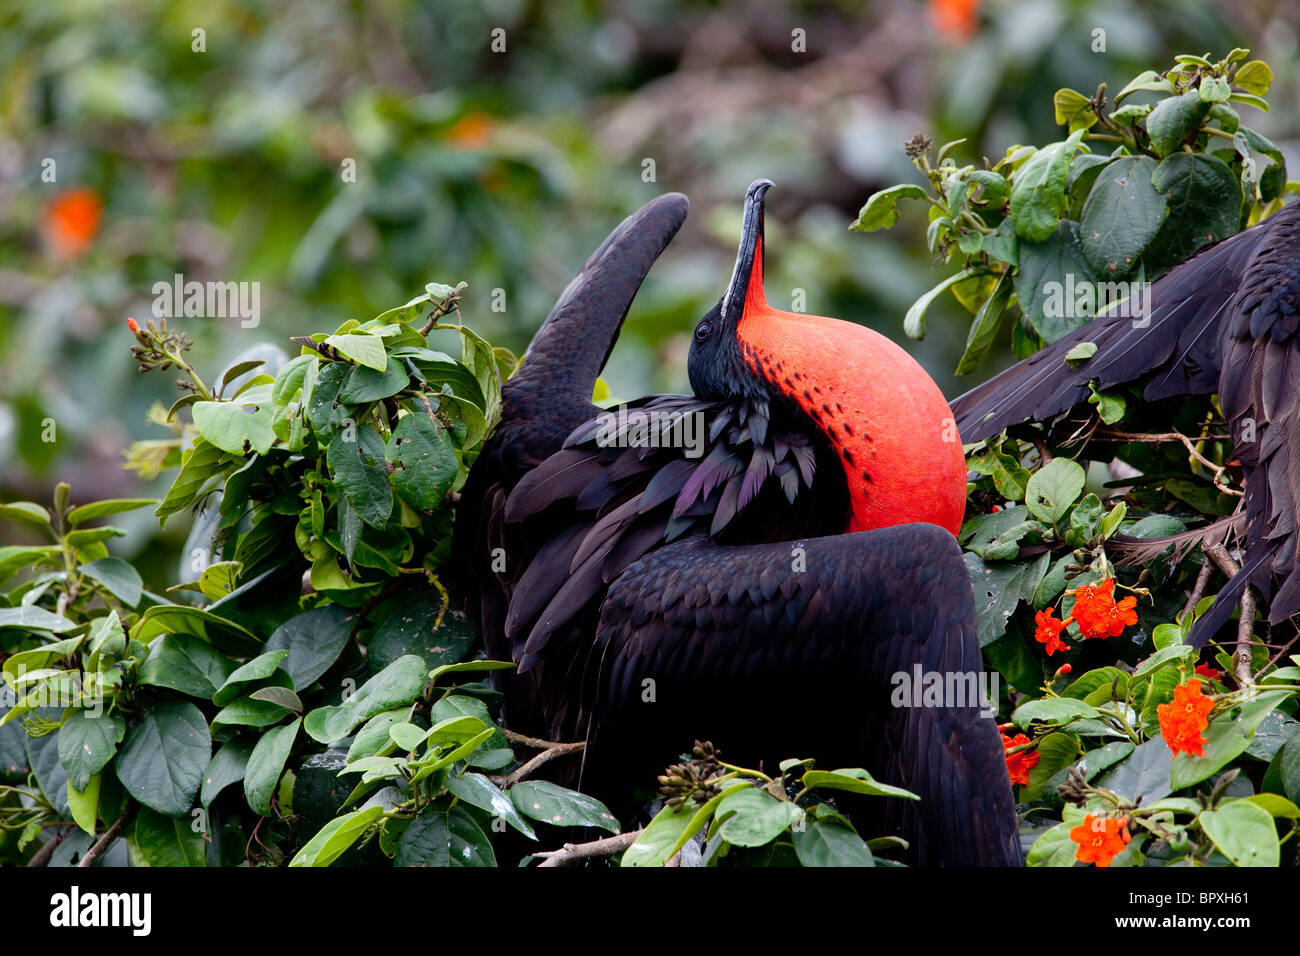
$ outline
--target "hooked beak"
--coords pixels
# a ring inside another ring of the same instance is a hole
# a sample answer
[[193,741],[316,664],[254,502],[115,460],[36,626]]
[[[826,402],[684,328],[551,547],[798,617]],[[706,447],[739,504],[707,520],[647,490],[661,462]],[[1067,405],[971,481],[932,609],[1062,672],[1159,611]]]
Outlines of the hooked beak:
[[746,196],[741,238],[732,278],[720,304],[720,321],[724,326],[739,322],[744,313],[746,300],[751,298],[756,303],[764,302],[763,285],[763,242],[764,196],[773,183],[766,179],[759,179],[750,186]]

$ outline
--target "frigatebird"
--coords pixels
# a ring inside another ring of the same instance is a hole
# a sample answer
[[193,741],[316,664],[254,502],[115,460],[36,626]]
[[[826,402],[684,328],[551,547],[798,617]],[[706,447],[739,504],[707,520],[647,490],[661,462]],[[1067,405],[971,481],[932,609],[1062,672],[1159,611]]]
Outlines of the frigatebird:
[[[588,742],[580,766],[581,788],[611,801],[652,780],[696,739],[711,740],[729,761],[774,767],[784,757],[813,757],[820,767],[864,767],[878,780],[912,790],[921,801],[871,798],[852,811],[866,834],[903,836],[910,863],[953,865],[1020,863],[1017,823],[999,732],[975,688],[984,684],[970,578],[955,539],[965,504],[965,463],[948,404],[922,368],[889,339],[853,323],[774,309],[763,293],[763,199],[771,183],[760,179],[747,192],[738,257],[726,293],[695,327],[688,366],[693,395],[648,396],[613,412],[592,404],[593,386],[644,276],[684,222],[689,204],[682,194],[661,195],[624,221],[592,255],[558,301],[504,389],[502,420],[472,468],[459,505],[457,553],[469,556],[468,602],[490,657],[514,661],[519,668],[501,680],[506,724],[522,732]],[[948,695],[898,694],[905,681],[938,679]]]
[[[1217,393],[1244,477],[1243,509],[1212,532],[1218,537],[1244,527],[1242,565],[1221,590],[1211,608],[1195,622],[1189,640],[1197,647],[1208,641],[1230,616],[1248,583],[1270,600],[1268,622],[1277,625],[1300,612],[1300,362],[1300,203],[1293,202],[1249,229],[1207,247],[1153,282],[1145,315],[1124,308],[1095,319],[956,399],[952,405],[963,441],[978,442],[1025,421],[1066,420],[1088,398],[1090,382],[1103,389],[1134,385],[1147,401]],[[1082,342],[1094,342],[1096,353],[1081,363],[1067,363],[1065,355]],[[1159,539],[1143,551],[1156,552],[1162,545]]]

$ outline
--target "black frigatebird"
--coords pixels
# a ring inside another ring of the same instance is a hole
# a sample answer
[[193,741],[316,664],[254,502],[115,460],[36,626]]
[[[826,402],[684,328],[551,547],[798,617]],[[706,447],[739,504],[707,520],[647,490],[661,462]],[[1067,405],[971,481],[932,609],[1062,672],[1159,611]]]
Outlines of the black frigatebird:
[[[1244,524],[1244,559],[1209,611],[1194,623],[1190,641],[1200,647],[1228,619],[1248,583],[1270,600],[1268,621],[1276,625],[1300,612],[1300,358],[1300,203],[1293,202],[1248,230],[1209,246],[1152,283],[1146,314],[1124,308],[1094,320],[958,398],[952,405],[964,441],[981,441],[1026,420],[1045,421],[1064,416],[1088,398],[1090,382],[1103,389],[1135,384],[1149,401],[1217,392],[1244,476],[1243,508],[1216,531],[1219,537]],[[1096,344],[1095,354],[1075,367],[1064,359],[1069,350],[1085,340]],[[1163,546],[1159,539],[1143,551],[1154,552]]]
[[860,325],[771,308],[763,293],[763,197],[772,183],[762,179],[748,189],[739,253],[727,292],[696,325],[688,365],[694,396],[652,395],[613,413],[591,404],[592,389],[643,277],[685,220],[689,203],[680,193],[661,196],[624,221],[593,254],[559,300],[504,390],[503,419],[472,468],[457,515],[457,553],[469,555],[468,599],[491,657],[516,661],[518,671],[502,679],[506,723],[519,731],[588,742],[581,764],[582,789],[616,802],[638,781],[645,785],[695,739],[712,739],[729,761],[773,764],[784,757],[814,757],[820,767],[864,767],[878,779],[918,793],[921,802],[872,798],[852,811],[867,835],[899,834],[910,843],[906,859],[923,864],[1019,864],[1017,821],[998,729],[981,705],[982,667],[970,580],[955,538],[965,504],[965,462],[949,408],[934,382],[899,346]]

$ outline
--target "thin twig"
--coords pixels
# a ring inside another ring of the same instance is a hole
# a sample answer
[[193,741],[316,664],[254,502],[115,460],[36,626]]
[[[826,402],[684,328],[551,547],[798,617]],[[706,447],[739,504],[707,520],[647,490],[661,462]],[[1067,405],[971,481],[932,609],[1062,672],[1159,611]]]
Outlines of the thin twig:
[[539,867],[561,867],[587,859],[607,857],[619,852],[630,846],[643,831],[637,830],[581,844],[565,844],[561,849],[535,854],[545,858]]
[[585,742],[576,742],[556,745],[538,754],[510,774],[503,777],[489,778],[502,787],[509,787],[526,778],[543,765],[560,756],[579,751],[585,748]]
[[78,867],[89,867],[121,833],[132,813],[132,808],[127,808],[105,833],[83,856],[78,863]]
[[[1157,443],[1177,441],[1184,445],[1190,455],[1214,474],[1213,483],[1221,492],[1239,497],[1245,495],[1243,491],[1231,488],[1225,481],[1223,476],[1227,466],[1216,464],[1204,456],[1196,447],[1196,442],[1181,433],[1176,431],[1164,433],[1129,433],[1110,428],[1097,430],[1096,435],[1102,438],[1109,438],[1129,442]],[[1230,435],[1205,435],[1195,441],[1207,441],[1230,440]]]
[[[1244,587],[1240,601],[1240,612],[1237,642],[1234,654],[1235,665],[1234,671],[1239,687],[1251,686],[1253,682],[1250,665],[1252,657],[1250,646],[1252,641],[1256,603],[1255,596],[1248,582]],[[1203,546],[1203,552],[1209,556],[1224,574],[1230,578],[1240,572],[1240,567],[1222,544]]]
[[38,851],[26,865],[28,867],[45,867],[60,844],[75,828],[71,823],[61,827]]
[[1193,612],[1196,606],[1204,595],[1212,569],[1211,560],[1203,559],[1196,581],[1182,612],[1183,617]]
[[543,750],[563,746],[563,742],[551,741],[518,733],[507,728],[501,728],[509,743],[527,746],[536,749]]

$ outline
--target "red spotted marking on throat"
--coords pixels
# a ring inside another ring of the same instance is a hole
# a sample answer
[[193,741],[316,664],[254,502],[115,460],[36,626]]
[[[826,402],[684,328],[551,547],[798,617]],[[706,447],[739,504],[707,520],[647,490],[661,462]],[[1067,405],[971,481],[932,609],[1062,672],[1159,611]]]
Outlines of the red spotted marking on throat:
[[767,304],[762,285],[762,248],[760,239],[738,330],[743,359],[752,371],[795,402],[828,438],[843,465],[850,498],[849,532],[916,522],[934,523],[958,534],[965,507],[966,466],[952,414],[938,387],[914,359],[889,339],[862,326],[831,318],[777,310]]

